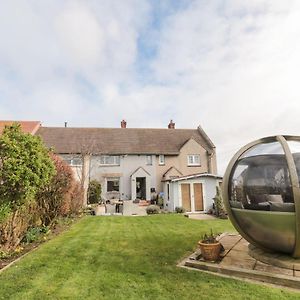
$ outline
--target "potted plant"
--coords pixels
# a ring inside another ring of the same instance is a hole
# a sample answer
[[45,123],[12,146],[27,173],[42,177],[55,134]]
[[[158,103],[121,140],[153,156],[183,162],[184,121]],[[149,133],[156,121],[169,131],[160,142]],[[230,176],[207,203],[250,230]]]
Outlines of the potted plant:
[[217,235],[214,234],[212,230],[211,230],[210,234],[205,233],[202,237],[202,238],[198,243],[199,246],[201,251],[201,254],[204,260],[211,261],[216,261],[220,258],[220,254],[222,249],[223,248],[221,243],[217,240]]

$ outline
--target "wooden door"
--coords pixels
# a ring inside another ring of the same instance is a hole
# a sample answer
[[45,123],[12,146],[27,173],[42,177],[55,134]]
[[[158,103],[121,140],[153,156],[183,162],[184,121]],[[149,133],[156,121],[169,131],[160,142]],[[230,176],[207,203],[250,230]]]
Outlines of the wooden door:
[[193,184],[194,192],[194,203],[195,211],[203,211],[203,194],[202,183],[195,183]]
[[190,184],[181,184],[181,188],[182,202],[182,207],[188,212],[192,211],[191,210],[191,205],[190,188]]

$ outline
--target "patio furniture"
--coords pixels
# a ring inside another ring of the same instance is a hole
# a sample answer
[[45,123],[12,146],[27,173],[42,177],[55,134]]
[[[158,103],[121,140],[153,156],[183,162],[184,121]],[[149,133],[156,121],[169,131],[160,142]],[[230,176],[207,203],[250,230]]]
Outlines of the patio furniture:
[[106,209],[106,213],[109,214],[114,214],[116,211],[116,204],[107,204],[105,205]]

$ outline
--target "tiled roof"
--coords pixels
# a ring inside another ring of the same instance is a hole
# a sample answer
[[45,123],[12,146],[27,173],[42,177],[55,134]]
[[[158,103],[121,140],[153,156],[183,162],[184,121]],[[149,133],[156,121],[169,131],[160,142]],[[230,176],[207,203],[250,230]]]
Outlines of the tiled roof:
[[195,174],[183,176],[169,180],[173,182],[184,180],[200,178],[209,177],[218,179],[222,179],[223,177],[218,175],[207,173],[197,173],[199,174]]
[[28,133],[35,134],[41,125],[41,122],[39,121],[15,121],[7,120],[4,120],[0,121],[0,135],[6,125],[11,125],[14,123],[19,123],[23,132]]
[[41,136],[47,146],[54,148],[54,152],[63,154],[72,153],[115,154],[160,154],[177,155],[182,147],[188,140],[192,138],[209,151],[214,147],[210,140],[208,141],[201,133],[200,129],[157,129],[135,128],[76,128],[54,127],[41,127],[36,134]]

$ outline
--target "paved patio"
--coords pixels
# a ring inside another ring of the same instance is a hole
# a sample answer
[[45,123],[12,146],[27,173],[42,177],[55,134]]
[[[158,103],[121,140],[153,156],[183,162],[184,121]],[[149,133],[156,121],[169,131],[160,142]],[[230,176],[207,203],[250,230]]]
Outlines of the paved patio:
[[210,220],[215,219],[217,218],[213,215],[204,213],[186,213],[186,216],[191,219],[202,220]]
[[[264,282],[296,289],[300,289],[300,259],[294,259],[284,255],[264,253],[265,257],[270,257],[277,260],[277,266],[261,262],[255,258],[249,255],[248,250],[249,243],[239,235],[226,233],[221,236],[220,240],[225,250],[222,254],[221,260],[215,263],[203,261],[200,250],[198,250],[178,264],[179,266],[192,268],[196,269],[233,277],[241,279],[246,279]],[[289,268],[278,267],[278,260],[286,264]],[[260,256],[264,252],[260,250]]]

